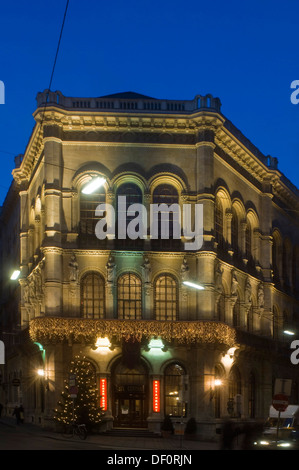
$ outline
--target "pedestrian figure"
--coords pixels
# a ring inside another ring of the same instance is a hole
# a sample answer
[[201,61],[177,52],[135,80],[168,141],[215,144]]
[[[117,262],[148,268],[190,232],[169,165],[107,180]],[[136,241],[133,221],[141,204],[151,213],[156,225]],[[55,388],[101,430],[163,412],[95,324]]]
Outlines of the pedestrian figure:
[[3,406],[1,402],[0,405],[0,419],[1,417],[1,413],[2,415]]
[[24,423],[24,409],[22,403],[19,408],[20,414],[20,422],[23,423]]
[[17,406],[16,406],[13,412],[13,415],[11,416],[16,416],[16,424],[20,424],[20,408]]

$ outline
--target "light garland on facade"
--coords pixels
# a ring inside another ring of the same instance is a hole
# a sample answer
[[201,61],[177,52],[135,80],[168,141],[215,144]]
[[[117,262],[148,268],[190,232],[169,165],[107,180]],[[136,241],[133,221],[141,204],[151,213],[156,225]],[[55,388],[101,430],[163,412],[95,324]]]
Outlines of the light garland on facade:
[[33,341],[44,341],[59,342],[64,340],[78,342],[83,341],[91,343],[95,342],[97,337],[104,337],[129,340],[132,339],[139,342],[144,338],[148,339],[154,336],[159,336],[167,341],[176,341],[181,344],[200,343],[219,343],[231,347],[236,343],[236,334],[234,328],[220,322],[208,321],[174,321],[136,320],[98,320],[75,318],[41,317],[33,319],[30,323],[30,336]]

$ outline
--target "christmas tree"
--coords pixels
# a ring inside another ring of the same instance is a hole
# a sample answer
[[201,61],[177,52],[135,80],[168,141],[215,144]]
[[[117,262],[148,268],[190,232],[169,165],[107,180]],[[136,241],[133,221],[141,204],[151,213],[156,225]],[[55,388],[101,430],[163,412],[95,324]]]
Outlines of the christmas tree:
[[[103,413],[100,406],[100,397],[97,387],[95,370],[92,364],[83,357],[77,356],[71,363],[69,379],[65,381],[65,388],[61,395],[61,400],[58,402],[57,409],[55,409],[54,419],[58,422],[65,425],[74,422],[84,424],[90,429],[100,423],[102,419]],[[72,396],[74,391],[74,384],[76,388],[75,398]]]

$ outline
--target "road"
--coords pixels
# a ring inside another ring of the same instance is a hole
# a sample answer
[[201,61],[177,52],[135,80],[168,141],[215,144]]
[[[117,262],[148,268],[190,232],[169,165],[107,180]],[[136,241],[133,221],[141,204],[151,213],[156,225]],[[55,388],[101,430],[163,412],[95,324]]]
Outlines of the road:
[[26,430],[18,429],[4,425],[0,423],[0,450],[98,450],[105,447],[93,442],[83,441],[76,437],[68,439],[64,439],[58,435],[55,437],[50,437],[47,435],[39,435],[35,433],[26,432]]

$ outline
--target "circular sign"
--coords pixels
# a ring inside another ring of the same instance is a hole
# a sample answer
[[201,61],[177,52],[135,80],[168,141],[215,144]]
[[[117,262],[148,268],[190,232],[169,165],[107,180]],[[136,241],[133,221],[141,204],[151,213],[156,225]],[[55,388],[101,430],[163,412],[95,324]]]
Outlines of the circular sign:
[[284,412],[288,406],[289,403],[288,398],[286,395],[282,394],[277,394],[273,396],[272,404],[273,406],[277,411]]

